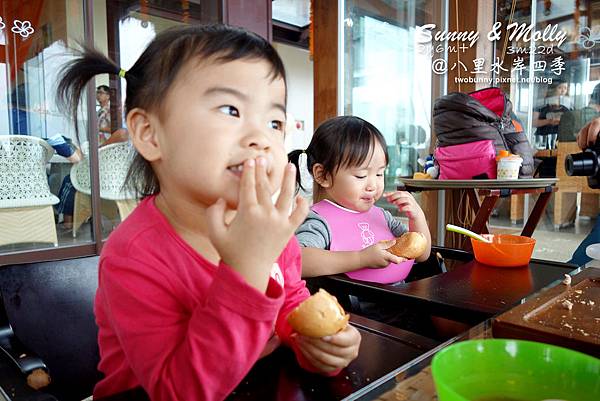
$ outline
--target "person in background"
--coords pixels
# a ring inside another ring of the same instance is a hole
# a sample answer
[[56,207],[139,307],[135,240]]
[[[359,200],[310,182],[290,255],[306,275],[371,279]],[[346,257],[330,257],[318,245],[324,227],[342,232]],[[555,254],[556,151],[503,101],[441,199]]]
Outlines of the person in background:
[[554,80],[550,85],[548,89],[547,94],[544,99],[544,105],[533,112],[533,126],[538,128],[535,133],[537,138],[536,142],[544,149],[554,149],[556,140],[558,135],[558,127],[562,114],[570,110],[567,105],[570,105],[570,99],[567,95],[568,91],[568,84],[560,80]]
[[266,39],[242,29],[221,25],[187,25],[163,31],[154,38],[128,72],[95,50],[87,50],[74,60],[59,83],[59,94],[67,109],[75,112],[85,86],[97,74],[117,74],[127,80],[126,119],[130,138],[137,151],[126,184],[135,187],[142,200],[135,210],[112,232],[102,250],[99,263],[99,282],[95,302],[100,358],[98,369],[105,377],[94,388],[94,399],[142,386],[152,400],[221,400],[231,393],[257,361],[282,343],[292,347],[301,366],[312,371],[335,375],[357,356],[361,336],[352,325],[329,337],[310,339],[293,333],[286,316],[310,294],[301,278],[300,249],[292,234],[307,214],[306,201],[294,196],[295,168],[286,161],[284,134],[287,90],[283,62]]
[[97,116],[98,129],[99,137],[99,144],[101,145],[107,140],[108,140],[111,134],[111,125],[110,102],[110,88],[105,85],[99,85],[96,90],[96,99],[98,103]]
[[[96,97],[99,104],[99,108],[97,112],[98,134],[98,141],[99,147],[106,146],[115,143],[127,141],[129,140],[128,132],[126,128],[120,128],[111,133],[110,100],[110,90],[108,86],[104,85],[97,86]],[[66,175],[63,180],[58,194],[59,202],[57,209],[57,213],[62,216],[62,220],[61,225],[64,230],[71,230],[73,226],[73,219],[75,195],[76,191],[72,183],[70,175]],[[78,161],[81,160],[81,152],[80,157]]]
[[97,87],[96,96],[99,106],[97,113],[97,117],[99,138],[98,141],[100,146],[104,146],[113,143],[122,142],[128,140],[128,134],[126,128],[120,128],[112,132],[110,105],[110,88],[104,84]]
[[[600,216],[598,216],[594,226],[589,234],[587,235],[574,252],[571,258],[568,262],[581,266],[585,265],[593,259],[586,255],[586,250],[588,246],[596,243],[600,243]],[[586,124],[579,132],[577,136],[577,143],[581,150],[593,147],[598,139],[598,135],[600,132],[600,117],[597,117]]]
[[65,158],[72,163],[76,163],[82,160],[82,154],[79,148],[74,145],[70,139],[62,135],[58,134],[49,138],[45,138],[46,142],[55,150],[57,154]]
[[600,84],[597,84],[594,88],[589,100],[588,106],[585,107],[580,110],[571,110],[564,113],[561,118],[558,129],[558,138],[559,142],[575,142],[577,135],[583,126],[595,118],[600,117]]
[[[70,179],[70,173],[63,178],[58,194],[59,202],[56,206],[56,213],[59,219],[62,215],[62,220],[58,223],[66,230],[72,229],[73,220],[74,200],[75,190]],[[45,139],[53,148],[57,154],[65,158],[72,163],[78,163],[83,159],[83,155],[80,149],[74,145],[70,139],[60,135],[56,135]]]

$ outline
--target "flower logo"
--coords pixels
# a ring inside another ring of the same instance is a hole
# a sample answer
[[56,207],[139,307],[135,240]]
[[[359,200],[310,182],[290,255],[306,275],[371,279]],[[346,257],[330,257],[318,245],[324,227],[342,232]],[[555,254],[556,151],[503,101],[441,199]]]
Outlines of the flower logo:
[[5,27],[5,22],[4,24],[3,19],[0,15],[0,30],[3,30]]
[[25,39],[31,35],[35,31],[30,22],[31,21],[26,21],[14,20],[13,25],[14,25],[11,29],[12,32],[20,35]]
[[593,34],[590,28],[588,27],[584,27],[581,31],[581,33],[578,38],[578,42],[586,49],[590,49],[593,48],[598,41],[593,38]]

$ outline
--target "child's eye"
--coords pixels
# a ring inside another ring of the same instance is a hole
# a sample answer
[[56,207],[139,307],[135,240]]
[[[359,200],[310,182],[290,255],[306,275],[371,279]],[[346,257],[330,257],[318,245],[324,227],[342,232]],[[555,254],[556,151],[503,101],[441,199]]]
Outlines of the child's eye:
[[274,120],[269,122],[269,127],[276,130],[283,131],[284,129],[284,123],[281,121],[278,120]]
[[363,179],[367,177],[365,176],[360,176],[356,175],[354,176],[358,179]]
[[240,116],[238,109],[236,107],[229,105],[225,105],[220,107],[219,106],[219,111],[223,112],[223,113],[231,116],[238,117]]
[[385,175],[382,173],[377,174],[378,177],[382,177]]

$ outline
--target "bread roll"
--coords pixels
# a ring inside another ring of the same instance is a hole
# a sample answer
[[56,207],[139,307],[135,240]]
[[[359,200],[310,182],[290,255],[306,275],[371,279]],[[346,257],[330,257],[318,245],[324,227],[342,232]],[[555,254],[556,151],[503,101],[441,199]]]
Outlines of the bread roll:
[[408,259],[414,259],[422,255],[426,251],[427,245],[427,241],[424,235],[419,232],[408,232],[396,239],[396,243],[391,247],[387,250],[395,255]]
[[51,381],[50,377],[47,372],[40,368],[39,368],[32,371],[27,377],[27,384],[34,389],[38,390],[49,385]]
[[349,315],[345,313],[335,297],[321,288],[318,292],[305,300],[289,314],[287,319],[289,323],[296,332],[307,337],[314,337],[318,338],[334,334],[345,328],[349,319]]

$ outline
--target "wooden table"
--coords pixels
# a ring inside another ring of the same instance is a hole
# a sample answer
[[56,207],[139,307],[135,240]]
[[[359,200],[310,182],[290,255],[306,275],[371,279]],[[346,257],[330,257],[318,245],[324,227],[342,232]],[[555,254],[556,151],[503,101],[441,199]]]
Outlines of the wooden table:
[[[489,233],[488,221],[494,207],[499,198],[525,194],[539,194],[537,201],[520,235],[531,237],[550,199],[551,194],[557,190],[556,186],[557,178],[506,180],[422,180],[399,178],[403,185],[398,187],[399,190],[405,190],[411,192],[435,190],[466,190],[471,208],[475,213],[475,220],[469,229],[477,233]],[[443,220],[438,204],[438,240],[444,236],[444,225],[440,224]],[[466,237],[462,242],[461,249],[471,250],[471,243]],[[483,196],[484,200],[480,202],[479,196]]]
[[[409,362],[439,345],[436,341],[399,329],[353,315],[350,322],[358,328],[362,336],[361,348],[359,352],[359,357],[338,375],[333,378],[307,372],[300,368],[292,351],[285,347],[281,347],[274,353],[260,360],[228,398],[228,400],[292,400],[296,401],[307,400],[339,400],[352,394],[387,374],[396,368]],[[148,400],[147,396],[143,390],[137,388],[95,401],[131,401]]]
[[[413,308],[417,308],[425,314],[442,317],[473,325],[504,311],[519,303],[523,298],[558,280],[562,279],[565,274],[575,270],[577,266],[564,263],[532,259],[528,266],[517,268],[500,268],[484,265],[474,260],[460,263],[452,271],[408,283],[388,285],[355,280],[343,274],[311,278],[307,280],[311,287],[325,289],[340,299],[353,295],[377,303],[385,303]],[[434,247],[435,253],[439,248]]]

